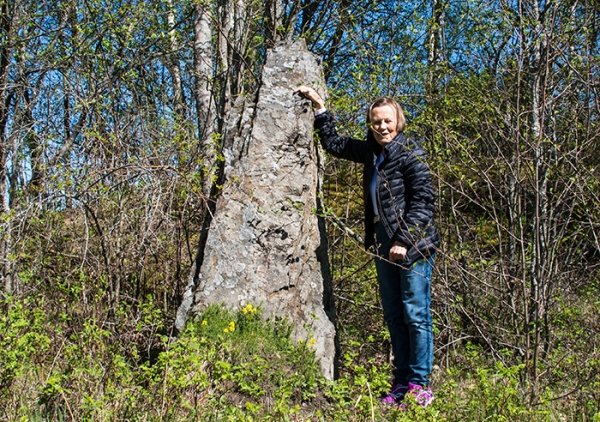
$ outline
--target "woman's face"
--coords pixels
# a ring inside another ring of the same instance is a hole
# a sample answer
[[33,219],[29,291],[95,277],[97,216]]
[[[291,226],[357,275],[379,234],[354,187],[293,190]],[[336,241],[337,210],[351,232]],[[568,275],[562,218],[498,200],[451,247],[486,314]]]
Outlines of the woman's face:
[[371,122],[371,129],[377,142],[381,145],[384,146],[391,142],[397,134],[397,120],[396,111],[391,105],[383,105],[372,109],[370,118]]

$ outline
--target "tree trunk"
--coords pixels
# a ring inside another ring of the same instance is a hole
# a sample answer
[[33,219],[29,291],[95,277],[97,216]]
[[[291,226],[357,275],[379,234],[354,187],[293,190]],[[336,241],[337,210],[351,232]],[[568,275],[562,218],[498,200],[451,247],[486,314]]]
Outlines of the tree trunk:
[[182,118],[185,110],[184,103],[184,97],[183,93],[181,72],[179,62],[179,48],[177,38],[177,34],[175,30],[175,15],[173,9],[173,5],[171,0],[169,0],[167,18],[169,30],[168,34],[169,38],[169,44],[170,50],[166,62],[172,77],[173,101],[173,108],[176,115]]
[[7,0],[2,3],[0,11],[0,32],[3,36],[3,41],[0,48],[0,203],[2,218],[0,223],[2,230],[0,241],[0,272],[3,278],[4,290],[8,293],[14,293],[11,265],[9,257],[12,251],[12,222],[10,216],[10,208],[7,183],[7,165],[8,149],[6,132],[9,110],[14,94],[8,90],[9,63],[13,48],[12,43],[13,32],[12,23],[16,21],[14,5],[12,1]]

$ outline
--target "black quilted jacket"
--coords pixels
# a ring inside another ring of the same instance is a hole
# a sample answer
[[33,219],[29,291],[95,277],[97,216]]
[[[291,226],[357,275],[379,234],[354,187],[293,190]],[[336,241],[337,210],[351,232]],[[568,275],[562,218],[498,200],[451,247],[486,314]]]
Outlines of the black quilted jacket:
[[[430,256],[439,247],[439,237],[433,221],[434,205],[434,192],[432,187],[430,171],[425,161],[425,152],[418,144],[407,139],[401,132],[384,149],[384,160],[379,166],[376,192],[378,213],[389,237],[404,244],[408,250],[406,257],[400,264],[404,266],[409,266],[422,257]],[[365,246],[368,248],[374,244],[374,214],[370,190],[370,185],[375,167],[376,158],[383,150],[369,130],[366,142],[348,137],[342,137],[337,134],[333,117],[328,111],[315,117],[315,127],[325,150],[337,157],[364,164],[363,183],[365,218]]]

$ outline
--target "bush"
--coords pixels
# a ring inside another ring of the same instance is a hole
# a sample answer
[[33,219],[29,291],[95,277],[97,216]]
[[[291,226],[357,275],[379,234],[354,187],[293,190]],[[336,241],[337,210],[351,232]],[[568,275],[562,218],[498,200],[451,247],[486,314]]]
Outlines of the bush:
[[46,304],[42,298],[34,296],[18,300],[10,298],[4,302],[0,322],[0,367],[2,420],[110,420],[295,421],[412,421],[534,421],[579,420],[579,411],[584,410],[589,419],[598,420],[597,405],[592,398],[576,405],[565,400],[553,401],[551,390],[535,406],[527,403],[522,379],[523,367],[493,363],[480,346],[468,344],[456,349],[457,360],[442,371],[438,369],[433,378],[433,388],[437,399],[427,409],[412,404],[403,409],[381,404],[375,399],[388,391],[390,367],[373,358],[357,360],[357,355],[364,344],[349,341],[341,363],[343,376],[335,382],[329,382],[322,377],[314,357],[312,340],[293,342],[290,338],[291,327],[285,320],[265,320],[260,310],[250,304],[235,313],[213,305],[189,324],[177,338],[161,334],[164,318],[154,305],[151,297],[136,305],[137,318],[132,318],[133,311],[124,305],[122,314],[130,323],[111,324],[90,316],[79,328],[69,327],[68,317],[61,323],[51,320],[52,313],[43,311]]

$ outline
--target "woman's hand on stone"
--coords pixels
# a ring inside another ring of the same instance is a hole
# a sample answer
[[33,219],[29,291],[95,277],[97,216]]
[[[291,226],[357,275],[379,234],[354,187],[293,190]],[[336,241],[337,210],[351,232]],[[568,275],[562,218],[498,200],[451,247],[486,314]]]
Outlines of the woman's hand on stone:
[[313,88],[306,86],[300,86],[294,89],[294,93],[300,94],[310,100],[315,110],[319,110],[325,108],[323,99],[320,96]]

